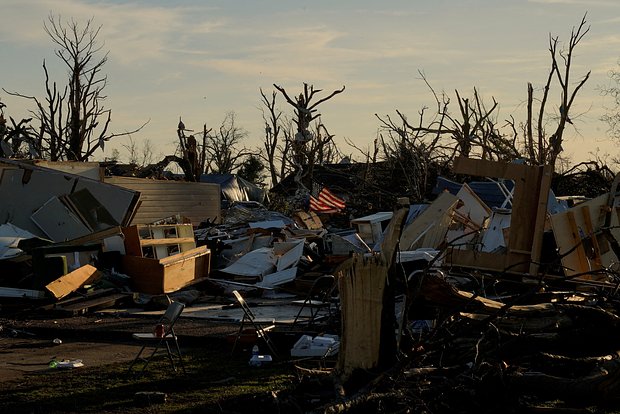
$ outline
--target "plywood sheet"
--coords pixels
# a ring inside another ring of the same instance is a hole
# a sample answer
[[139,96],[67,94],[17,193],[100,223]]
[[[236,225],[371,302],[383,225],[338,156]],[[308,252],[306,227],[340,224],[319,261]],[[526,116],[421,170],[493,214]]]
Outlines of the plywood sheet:
[[[600,228],[601,223],[599,219],[602,212],[606,209],[608,201],[608,193],[580,204],[566,211],[552,215],[550,219],[559,255],[563,256],[561,260],[566,276],[572,276],[599,269],[610,265],[619,260],[610,248],[606,239],[601,235]],[[618,214],[612,214],[610,223],[612,235],[620,241],[620,231],[618,227]]]
[[93,266],[87,264],[57,279],[45,286],[46,289],[57,299],[61,299],[86,284],[90,283],[100,277],[99,271]]

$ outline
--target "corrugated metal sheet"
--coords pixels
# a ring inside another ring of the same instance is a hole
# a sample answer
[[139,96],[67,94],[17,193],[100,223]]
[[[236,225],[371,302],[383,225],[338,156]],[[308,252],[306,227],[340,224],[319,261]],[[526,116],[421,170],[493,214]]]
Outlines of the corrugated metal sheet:
[[129,177],[106,177],[105,182],[140,192],[140,204],[130,224],[148,224],[167,217],[178,215],[187,217],[195,227],[204,221],[211,220],[221,221],[220,187],[216,184],[144,179]]

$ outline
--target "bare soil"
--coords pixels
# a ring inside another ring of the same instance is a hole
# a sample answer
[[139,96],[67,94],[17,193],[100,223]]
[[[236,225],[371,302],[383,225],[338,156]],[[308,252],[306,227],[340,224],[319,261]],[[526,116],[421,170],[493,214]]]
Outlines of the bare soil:
[[78,360],[88,367],[94,367],[117,362],[129,362],[134,358],[139,349],[136,345],[113,342],[102,342],[66,340],[57,346],[48,338],[5,338],[0,339],[0,382],[18,380],[25,375],[40,373],[53,369],[48,366],[53,359],[59,361],[66,360],[73,361]]
[[[274,412],[274,394],[291,386],[294,378],[292,367],[286,360],[260,369],[248,366],[250,351],[245,345],[232,355],[227,336],[238,331],[238,325],[215,323],[199,320],[180,318],[175,326],[183,353],[186,370],[171,371],[168,361],[164,357],[153,361],[143,375],[128,372],[129,364],[139,350],[139,346],[130,339],[133,332],[147,332],[154,327],[157,317],[131,317],[94,315],[66,318],[53,318],[48,315],[35,315],[30,318],[0,317],[0,412],[21,413],[75,413],[86,414],[91,413],[124,414],[197,412],[204,413],[241,412],[267,413]],[[82,360],[84,367],[67,369],[51,368],[48,363],[52,360]],[[137,398],[143,392],[165,395],[165,401]],[[59,344],[53,343],[56,338],[61,339]]]
[[[131,362],[141,347],[130,338],[133,332],[148,332],[154,325],[156,318],[142,318],[93,315],[86,316],[57,318],[41,315],[36,318],[16,319],[0,319],[0,382],[15,380],[24,375],[50,370],[49,363],[53,360],[81,360],[85,367],[94,367],[121,362]],[[236,325],[212,323],[198,320],[178,320],[176,328],[182,348],[208,346],[226,347],[226,336],[237,331]]]

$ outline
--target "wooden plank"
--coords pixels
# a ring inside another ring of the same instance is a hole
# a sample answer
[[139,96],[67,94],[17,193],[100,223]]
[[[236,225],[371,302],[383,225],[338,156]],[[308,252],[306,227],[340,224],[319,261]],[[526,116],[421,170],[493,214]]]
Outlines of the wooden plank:
[[69,246],[79,246],[95,242],[101,242],[105,239],[123,234],[121,227],[116,226],[108,229],[93,233],[74,239],[59,244]]
[[92,299],[80,301],[69,304],[56,307],[55,310],[68,313],[74,316],[86,314],[90,311],[112,307],[121,301],[127,299],[129,296],[125,293],[116,293],[98,297]]
[[451,249],[446,256],[446,261],[453,266],[457,266],[469,268],[474,268],[482,270],[489,271],[512,273],[526,273],[529,269],[529,254],[520,254],[516,253],[504,254],[492,253],[461,249]]
[[575,246],[574,252],[576,257],[576,261],[571,270],[576,273],[580,273],[587,272],[589,268],[587,257],[585,253],[584,247],[582,243],[582,238],[576,221],[574,211],[568,211],[566,215],[567,219],[567,224],[572,237],[573,242],[573,246]]
[[195,240],[192,236],[191,238],[171,238],[149,239],[145,239],[140,241],[141,247],[149,246],[172,245],[179,244],[194,244]]
[[[608,242],[602,235],[600,226],[605,224],[605,220],[601,220],[601,215],[608,205],[608,193],[582,203],[566,211],[552,215],[550,219],[558,251],[562,257],[561,261],[566,276],[573,276],[578,273],[599,269],[599,263],[597,258],[589,262],[583,245],[572,251],[576,245],[581,243],[584,236],[592,235],[589,240],[600,256],[600,267],[606,267],[618,262],[618,258],[610,247]],[[611,235],[620,241],[619,219],[616,214],[612,214],[608,219]]]
[[149,199],[148,195],[143,195],[141,199],[143,202],[147,202],[146,208],[159,209],[169,209],[173,207],[179,207],[179,206],[189,208],[193,207],[195,208],[209,206],[214,202],[219,202],[219,198],[215,197],[207,198],[196,195],[190,197],[180,194],[182,195],[159,195],[156,199],[158,205],[149,205]]
[[201,246],[181,253],[163,258],[159,261],[161,265],[165,266],[196,257],[202,255],[206,253],[210,253],[210,250],[205,246]]
[[395,253],[397,250],[401,233],[408,213],[408,208],[399,208],[394,214],[387,227],[386,228],[384,237],[381,243],[381,251],[383,254],[387,263],[391,266],[395,258]]
[[[519,230],[510,232],[509,238],[507,246],[509,249],[524,250],[531,250],[536,229],[536,219],[541,195],[540,178],[541,170],[537,167],[532,167],[520,165],[522,169],[521,177],[515,181],[515,187],[513,193],[511,219],[511,228]],[[549,193],[544,194],[545,203]]]
[[293,219],[302,227],[307,229],[314,230],[323,229],[323,224],[318,216],[315,212],[311,211],[307,212],[303,211],[296,211],[293,215]]
[[100,272],[92,265],[85,265],[57,279],[45,286],[45,287],[56,299],[60,299],[75,291],[84,285],[92,282],[101,276]]
[[538,200],[537,209],[535,215],[535,223],[532,244],[531,262],[529,272],[533,275],[538,274],[543,242],[544,233],[547,221],[547,208],[553,173],[553,169],[549,164],[542,167],[541,175],[539,179]]
[[463,157],[457,157],[454,162],[453,167],[453,173],[482,177],[489,177],[504,178],[518,180],[522,178],[525,170],[528,168],[536,168],[520,164],[501,162]]

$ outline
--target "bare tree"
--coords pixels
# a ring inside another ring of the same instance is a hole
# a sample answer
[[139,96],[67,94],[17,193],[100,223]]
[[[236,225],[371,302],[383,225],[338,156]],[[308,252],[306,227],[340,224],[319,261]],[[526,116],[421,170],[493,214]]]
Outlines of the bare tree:
[[202,144],[198,143],[194,135],[186,135],[185,132],[195,132],[186,128],[180,116],[177,132],[179,147],[181,154],[180,160],[182,160],[179,164],[184,172],[187,181],[199,181],[200,175],[205,172],[207,155],[206,150],[206,143],[209,138],[209,134],[213,129],[207,129],[206,123],[203,125],[202,138]]
[[387,168],[391,170],[391,175],[399,184],[407,195],[413,200],[423,200],[428,186],[428,180],[433,179],[430,172],[434,165],[446,165],[452,157],[454,152],[453,146],[441,143],[446,139],[443,135],[445,118],[445,105],[443,110],[438,112],[436,118],[429,124],[435,127],[423,127],[427,108],[423,108],[418,115],[418,120],[416,124],[411,124],[405,115],[397,110],[398,118],[394,119],[389,116],[382,117],[377,116],[381,123],[381,132],[375,146],[373,158],[377,158],[377,153],[381,153],[380,158],[386,162]]
[[[579,91],[589,78],[592,71],[588,71],[574,86],[570,78],[575,48],[589,31],[591,26],[586,26],[586,16],[585,14],[577,28],[573,27],[568,44],[566,48],[559,48],[559,37],[549,35],[549,50],[551,58],[551,65],[546,82],[542,90],[542,95],[536,117],[534,115],[534,90],[532,85],[528,83],[528,98],[527,102],[528,114],[527,119],[523,128],[525,137],[525,148],[531,162],[537,164],[548,164],[555,167],[556,162],[563,149],[563,134],[567,124],[574,124],[569,115],[570,110]],[[552,133],[548,136],[545,126],[548,117],[546,111],[553,79],[558,82],[560,89],[560,102],[558,108],[557,125]]]
[[129,163],[139,167],[144,167],[147,165],[152,163],[154,155],[153,152],[153,146],[151,142],[148,138],[142,141],[142,146],[139,146],[132,136],[129,136],[129,143],[122,145],[128,152],[128,158]]
[[[473,156],[491,160],[511,160],[524,157],[532,165],[548,164],[554,166],[561,160],[563,134],[567,124],[572,124],[569,112],[579,91],[589,78],[590,71],[575,84],[570,81],[574,50],[589,30],[584,15],[578,27],[573,29],[566,49],[560,48],[558,37],[549,36],[549,50],[551,57],[551,65],[541,99],[535,100],[533,84],[528,84],[527,117],[525,122],[517,126],[513,118],[507,120],[504,126],[500,128],[497,119],[498,104],[495,99],[487,106],[475,87],[472,98],[463,97],[459,91],[455,91],[458,107],[456,115],[449,111],[450,99],[445,93],[437,94],[420,71],[421,77],[434,96],[437,109],[429,118],[424,118],[427,108],[423,108],[416,123],[410,123],[405,115],[397,110],[398,118],[394,120],[388,116],[378,117],[385,135],[381,135],[381,146],[385,159],[390,159],[400,166],[402,173],[412,175],[407,184],[415,198],[421,195],[428,178],[428,162],[440,161],[439,168],[457,155],[468,157]],[[554,79],[560,88],[559,115],[548,116],[549,95]],[[553,133],[548,134],[544,127],[550,123],[557,124]],[[539,106],[535,108],[536,101]]]
[[32,118],[26,118],[16,122],[14,118],[9,116],[10,124],[7,121],[4,110],[7,105],[0,101],[0,156],[20,158],[35,158],[39,156],[36,140],[37,131],[31,125]]
[[[265,122],[265,140],[263,144],[265,151],[265,160],[268,166],[271,179],[272,186],[277,184],[283,176],[279,174],[285,167],[285,158],[280,162],[281,169],[278,169],[276,164],[280,145],[280,133],[282,128],[280,119],[283,113],[276,109],[276,99],[277,93],[273,91],[270,98],[267,97],[261,87],[260,92],[263,104],[269,113],[267,115],[263,109],[263,119]],[[284,143],[288,143],[287,139]]]
[[236,124],[236,115],[233,111],[229,111],[226,115],[217,132],[207,138],[204,146],[207,158],[209,158],[208,169],[215,173],[232,173],[242,164],[243,160],[246,156],[252,155],[251,151],[241,146],[241,142],[246,138],[248,134],[246,130]]
[[99,149],[104,149],[106,142],[115,137],[127,135],[139,131],[144,125],[133,131],[118,134],[110,133],[111,111],[102,104],[106,98],[103,92],[107,83],[107,77],[102,74],[102,70],[108,58],[108,54],[98,57],[103,47],[98,38],[102,26],[95,27],[91,18],[83,26],[72,19],[63,23],[60,17],[50,14],[44,26],[45,31],[56,46],[55,54],[65,65],[69,73],[68,85],[60,91],[55,82],[51,82],[45,60],[42,65],[45,73],[46,96],[44,104],[36,97],[7,91],[7,93],[33,100],[38,110],[32,113],[41,123],[40,135],[38,141],[43,152],[52,160],[62,159],[85,161]]
[[[613,107],[608,108],[608,112],[601,117],[601,120],[607,123],[608,127],[608,134],[615,140],[620,141],[620,69],[612,69],[609,73],[610,80],[613,84],[606,86],[599,87],[603,95],[611,97],[613,100]],[[618,63],[620,66],[620,61]]]
[[[417,118],[413,123],[402,111],[396,110],[397,117],[376,115],[380,122],[380,134],[372,158],[376,159],[378,155],[391,166],[395,179],[402,181],[407,194],[415,200],[423,200],[429,188],[429,180],[433,180],[435,172],[445,169],[455,156],[476,156],[489,160],[512,159],[519,156],[515,136],[504,136],[497,127],[496,115],[498,104],[494,98],[488,107],[475,87],[473,91],[473,97],[464,97],[457,89],[455,93],[459,110],[454,115],[450,110],[451,100],[445,92],[437,93],[422,72],[418,72],[434,98],[436,109],[431,112],[426,106],[419,111]],[[367,160],[371,158],[371,153],[366,153]]]
[[[294,112],[295,116],[294,121],[297,127],[297,131],[294,137],[291,141],[292,159],[294,165],[297,171],[295,179],[298,184],[302,184],[301,179],[306,176],[308,182],[312,180],[311,168],[305,172],[303,168],[304,165],[312,165],[316,162],[325,161],[316,157],[318,151],[319,158],[326,154],[325,150],[332,151],[334,147],[333,136],[329,134],[319,121],[315,132],[310,130],[310,123],[321,116],[317,109],[320,104],[332,98],[345,90],[345,85],[340,89],[334,91],[324,98],[311,102],[316,95],[323,91],[320,89],[314,89],[314,86],[304,83],[304,90],[294,99],[291,98],[283,87],[274,84],[275,88],[282,93],[288,103],[294,107]],[[310,147],[307,144],[315,141]]]

